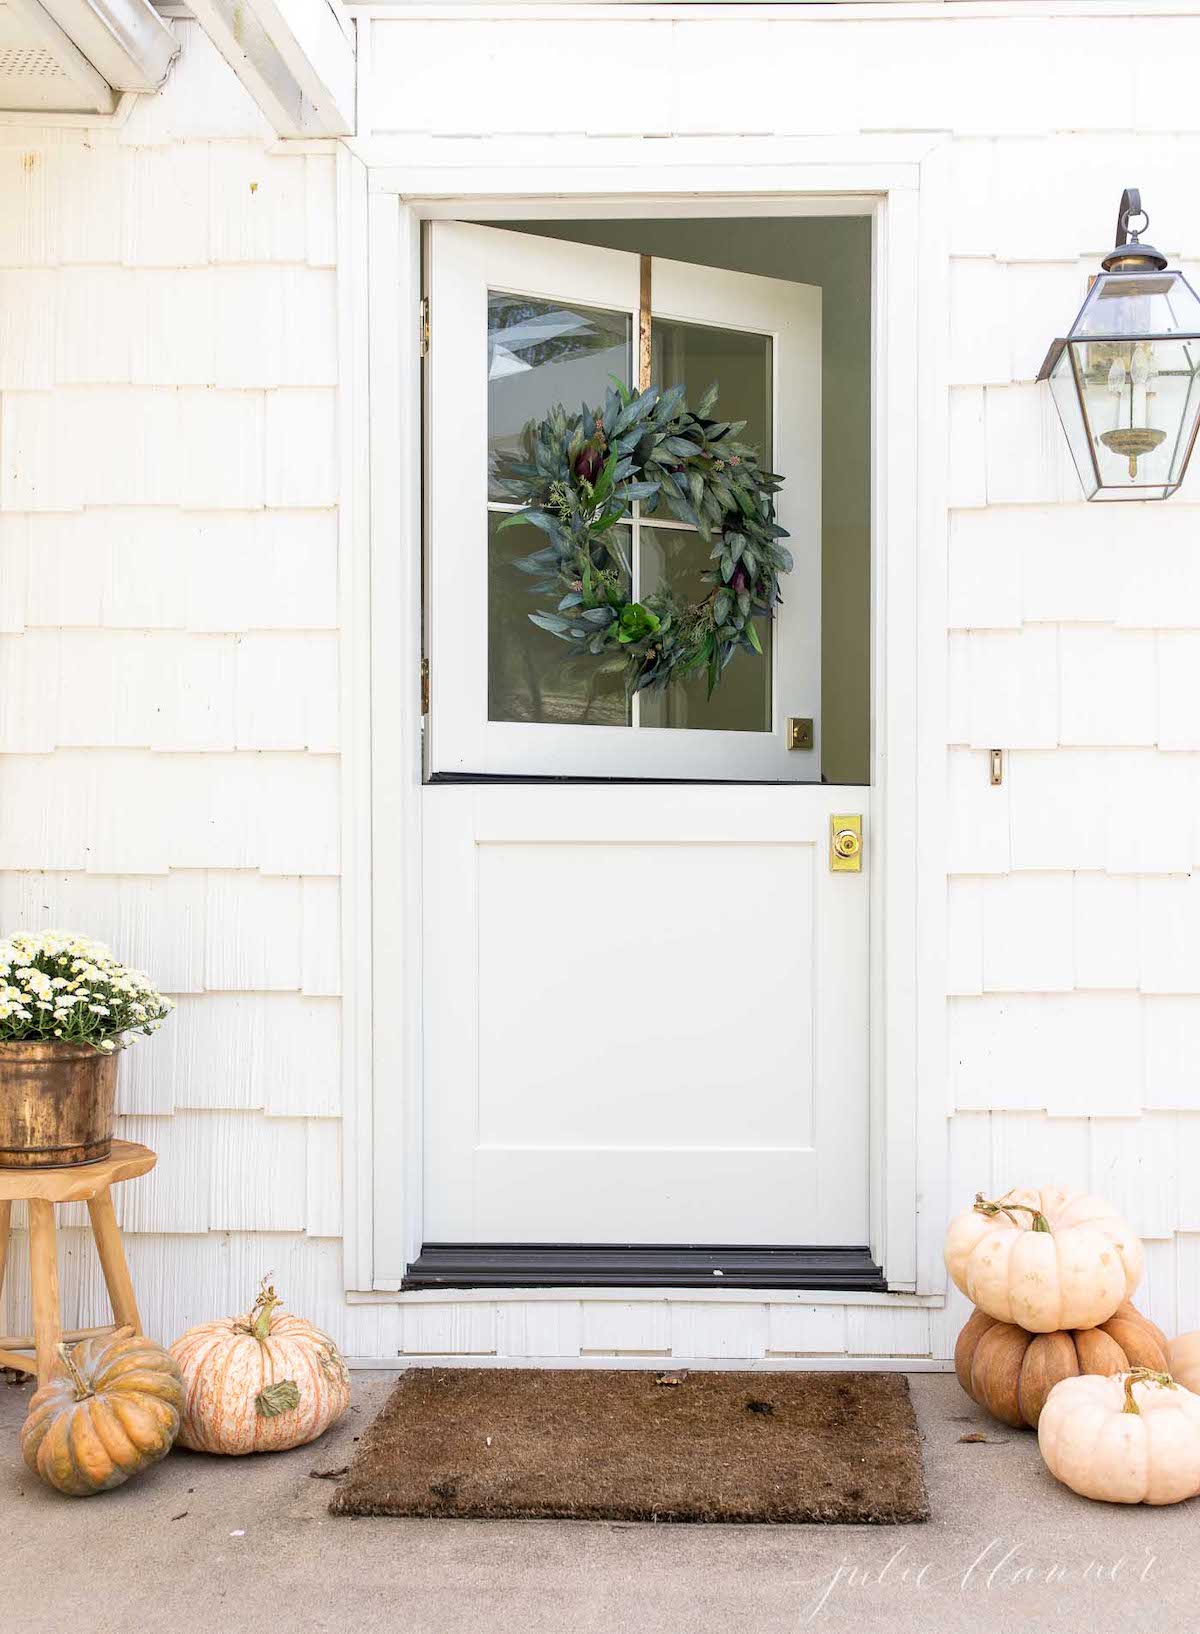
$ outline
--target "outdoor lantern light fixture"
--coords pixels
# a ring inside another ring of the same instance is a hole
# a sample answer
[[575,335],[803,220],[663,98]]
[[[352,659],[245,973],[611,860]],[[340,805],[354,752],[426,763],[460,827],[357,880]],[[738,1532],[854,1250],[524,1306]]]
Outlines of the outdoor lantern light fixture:
[[1037,378],[1049,383],[1086,500],[1164,499],[1176,492],[1184,476],[1200,424],[1200,298],[1179,271],[1168,271],[1166,257],[1138,237],[1150,225],[1136,188],[1122,194],[1115,246],[1106,257],[1067,336],[1053,341]]

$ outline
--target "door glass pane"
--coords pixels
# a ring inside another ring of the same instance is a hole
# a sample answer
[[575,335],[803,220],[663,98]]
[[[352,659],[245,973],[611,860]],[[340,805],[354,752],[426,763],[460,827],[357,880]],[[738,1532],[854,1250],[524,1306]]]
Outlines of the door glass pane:
[[[582,403],[602,407],[612,374],[627,382],[632,376],[632,315],[510,293],[489,291],[487,374],[488,378],[489,454],[516,452],[523,427],[531,420],[542,420],[553,406],[560,404],[577,413]],[[504,498],[489,482],[489,498]]]
[[[758,448],[763,465],[769,470],[772,456],[772,338],[767,336],[654,318],[652,331],[654,380],[666,388],[683,383],[690,402],[696,403],[714,380],[720,386],[716,414],[723,420],[746,420],[741,438]],[[640,694],[640,725],[686,729],[768,732],[772,729],[772,627],[760,620],[756,625],[763,648],[763,658],[739,651],[732,660],[710,700],[707,696],[707,678],[704,670],[662,692]],[[693,531],[683,528],[644,527],[639,531],[639,593],[650,594],[661,581],[693,602],[711,592],[700,576],[711,568],[710,550]]]
[[[489,649],[489,718],[496,721],[627,726],[632,722],[622,660],[577,655],[574,642],[564,642],[529,621],[532,611],[554,612],[563,592],[560,585],[539,592],[539,579],[513,565],[546,546],[546,536],[527,524],[500,530],[506,513],[494,511],[488,517]],[[521,432],[528,422],[542,420],[556,404],[577,413],[581,405],[602,406],[612,375],[628,381],[632,365],[632,315],[490,290],[488,322],[489,499],[504,500],[494,481],[495,456],[519,452]]]
[[488,652],[489,718],[494,721],[588,725],[629,726],[631,717],[622,654],[608,659],[575,653],[576,643],[563,641],[530,622],[529,613],[540,610],[554,612],[561,594],[559,587],[537,594],[538,579],[521,571],[513,564],[546,546],[546,535],[525,522],[500,530],[507,513],[492,511],[488,517],[489,648]]
[[[644,691],[639,694],[641,726],[752,732],[771,731],[772,626],[761,620],[756,626],[763,649],[763,657],[739,651],[731,660],[710,700],[707,696],[707,677],[703,670],[661,692]],[[679,594],[692,601],[700,600],[713,588],[703,582],[700,575],[711,567],[710,549],[693,530],[644,526],[640,531],[640,568],[644,592],[664,581]]]
[[710,384],[717,382],[720,388],[717,411],[721,420],[746,420],[742,438],[758,449],[762,466],[772,469],[772,340],[770,336],[708,327],[654,317],[652,325],[652,377],[664,389],[684,383],[689,403],[697,403]]

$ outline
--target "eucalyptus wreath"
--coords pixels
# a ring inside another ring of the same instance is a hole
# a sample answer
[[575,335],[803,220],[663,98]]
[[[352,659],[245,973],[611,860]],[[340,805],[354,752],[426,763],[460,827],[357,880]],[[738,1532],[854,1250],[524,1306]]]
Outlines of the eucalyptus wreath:
[[[794,566],[773,503],[783,479],[761,468],[756,450],[738,439],[746,422],[714,419],[719,387],[711,385],[693,411],[686,406],[684,386],[632,390],[615,379],[602,408],[571,414],[560,405],[522,429],[519,451],[493,456],[493,491],[523,507],[500,525],[532,524],[547,536],[547,545],[513,564],[533,579],[532,593],[559,596],[556,610],[530,612],[531,622],[571,645],[572,656],[623,657],[631,690],[663,687],[706,669],[709,696],[737,651],[763,652],[756,622],[770,621],[780,600],[779,577]],[[709,544],[711,566],[702,576],[708,592],[692,602],[664,582],[639,600],[632,599],[632,570],[622,527],[636,501],[651,516],[661,505]]]

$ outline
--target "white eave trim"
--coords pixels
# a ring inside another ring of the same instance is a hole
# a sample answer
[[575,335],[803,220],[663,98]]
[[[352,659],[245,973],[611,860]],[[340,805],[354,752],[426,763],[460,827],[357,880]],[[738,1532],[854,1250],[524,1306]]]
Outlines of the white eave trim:
[[355,128],[355,65],[353,25],[341,10],[340,0],[191,0],[191,11],[281,136],[297,138],[352,136]]
[[[155,91],[161,86],[180,47],[172,31],[147,0],[8,0],[13,12],[40,34],[66,71],[87,86],[98,112],[110,112],[115,103],[114,91]],[[64,40],[73,49],[70,54],[63,51]]]
[[116,106],[117,99],[112,87],[97,71],[55,20],[37,0],[8,0],[10,10],[52,57],[69,79],[78,89],[85,105],[97,114],[109,116]]
[[180,46],[170,27],[161,19],[148,0],[40,0],[48,11],[102,76],[115,90],[153,92],[161,87]]

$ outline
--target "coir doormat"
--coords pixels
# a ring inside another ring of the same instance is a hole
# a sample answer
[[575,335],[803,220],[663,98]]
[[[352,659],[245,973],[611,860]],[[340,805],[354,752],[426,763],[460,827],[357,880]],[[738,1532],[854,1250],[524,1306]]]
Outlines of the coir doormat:
[[929,1518],[919,1438],[906,1378],[890,1373],[766,1373],[413,1368],[406,1372],[366,1434],[330,1506],[335,1515],[710,1522],[903,1523]]

